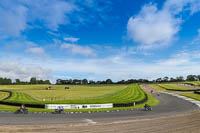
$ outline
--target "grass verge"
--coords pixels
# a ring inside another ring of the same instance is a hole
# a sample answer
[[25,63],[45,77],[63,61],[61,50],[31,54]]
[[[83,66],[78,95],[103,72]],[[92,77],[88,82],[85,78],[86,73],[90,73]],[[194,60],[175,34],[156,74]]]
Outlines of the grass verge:
[[188,97],[196,100],[200,101],[200,95],[198,94],[196,94],[192,92],[190,93],[181,93],[180,95]]

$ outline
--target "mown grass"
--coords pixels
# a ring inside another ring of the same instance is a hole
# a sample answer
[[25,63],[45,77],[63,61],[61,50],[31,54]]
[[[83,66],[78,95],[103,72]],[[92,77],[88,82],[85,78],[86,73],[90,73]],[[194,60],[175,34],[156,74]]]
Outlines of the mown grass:
[[9,95],[9,93],[5,92],[0,92],[0,100],[2,100],[8,97]]
[[24,93],[15,91],[12,91],[12,96],[9,98],[3,101],[7,102],[11,102],[16,103],[14,102],[19,103],[25,103],[23,104],[27,103],[38,104],[41,102]]
[[165,88],[166,88],[170,90],[191,90],[191,88],[190,88],[179,86],[176,84],[159,84],[157,85]]
[[[147,93],[148,99],[148,101],[142,104],[136,105],[137,106],[123,107],[114,108],[100,109],[78,109],[80,110],[72,109],[68,109],[64,111],[67,112],[85,112],[92,111],[90,112],[99,111],[105,111],[120,110],[134,109],[139,108],[143,108],[144,106],[144,104],[148,104],[152,106],[157,106],[155,105],[159,104],[159,100],[158,100],[155,98],[149,93]],[[18,109],[20,108],[16,106],[0,105],[0,110],[3,111],[13,111],[13,112],[17,110]],[[29,112],[54,112],[54,110],[46,109],[29,108],[28,108]]]
[[180,95],[188,97],[196,100],[200,101],[200,95],[198,94],[196,94],[192,92],[188,93],[181,93]]
[[[59,102],[58,103],[65,101],[72,101],[79,99],[77,100],[83,101],[86,99],[93,99],[99,97],[106,97],[109,95],[115,94],[115,93],[123,90],[128,86],[126,85],[72,85],[68,86],[71,88],[69,90],[65,90],[66,85],[54,85],[50,86],[53,88],[50,90],[46,90],[46,88],[50,85],[4,85],[0,85],[0,89],[3,90],[8,90],[13,92],[14,93],[13,96],[9,101],[16,101],[16,100],[20,102],[23,101],[27,101],[25,100],[26,98],[28,102],[29,101],[36,103],[53,103],[51,102],[57,103],[58,100]],[[21,99],[23,100],[18,100]]]
[[186,81],[182,83],[189,84],[196,86],[200,86],[200,81]]
[[[145,96],[143,91],[142,91],[138,85],[134,84],[133,84],[119,91],[101,96],[84,98],[74,99],[75,100],[67,99],[67,98],[63,100],[42,101],[40,101],[32,97],[26,93],[23,93],[22,89],[18,92],[17,90],[12,91],[13,93],[12,97],[8,99],[4,100],[7,102],[14,102],[28,104],[26,103],[37,104],[50,104],[55,103],[60,104],[58,103],[73,104],[91,104],[110,103],[129,103],[135,101],[139,101],[143,99],[144,99]],[[80,95],[81,92],[77,92],[77,95]],[[97,93],[101,92],[99,91],[95,92]],[[41,94],[43,92],[40,92],[40,96]],[[45,93],[42,94],[45,95]],[[116,86],[111,86],[114,87]],[[87,91],[89,90],[84,90]],[[100,87],[99,89],[101,89]],[[26,92],[26,90],[24,91]],[[60,93],[59,91],[58,93]],[[88,93],[90,93],[89,91]]]
[[[128,86],[123,86],[126,87],[122,89],[113,93],[107,94],[102,96],[98,96],[95,98],[90,98],[83,101],[79,99],[80,100],[75,100],[72,102],[79,102],[79,104],[84,103],[91,103],[89,104],[96,103],[128,103],[136,101],[139,101],[145,98],[145,94],[143,90],[141,89],[139,85],[135,84],[133,84]],[[18,90],[17,88],[12,88],[11,91],[13,92],[13,96],[5,101],[13,102],[30,103],[42,103],[42,102],[35,99],[25,93],[23,93],[23,89]],[[129,109],[138,108],[142,108],[144,105],[146,103],[150,104],[152,106],[156,105],[160,102],[158,100],[154,98],[151,94],[148,93],[148,101],[144,103],[144,104],[140,104],[135,106],[129,107],[118,108],[100,109],[91,109],[73,110],[64,110],[68,112],[83,111],[101,111],[114,110]],[[19,107],[16,106],[0,105],[0,110],[7,111],[16,111]],[[52,112],[55,110],[42,109],[32,108],[28,108],[30,112]],[[118,87],[118,85],[112,85],[112,87]],[[25,90],[28,89],[26,85]],[[100,86],[96,86],[94,87],[98,87]],[[106,86],[102,86],[100,87],[104,87]],[[4,89],[6,89],[5,86]]]
[[161,87],[157,84],[149,84],[149,86],[157,91],[160,91],[167,92],[167,90]]

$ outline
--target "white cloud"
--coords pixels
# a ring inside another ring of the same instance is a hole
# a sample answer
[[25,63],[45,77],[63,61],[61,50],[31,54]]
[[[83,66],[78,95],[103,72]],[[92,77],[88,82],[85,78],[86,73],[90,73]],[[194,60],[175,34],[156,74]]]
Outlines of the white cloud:
[[67,15],[68,15],[74,11],[78,9],[77,8],[72,2],[61,0],[51,0],[51,2],[48,1],[50,0],[35,0],[33,1],[28,1],[24,2],[29,8],[29,15],[32,16],[28,19],[31,21],[38,20],[42,20],[46,26],[52,30],[57,30],[59,25],[62,24],[66,24],[70,23],[70,20]]
[[40,55],[45,53],[43,48],[41,47],[31,47],[33,48],[29,48],[28,47],[27,52],[34,54]]
[[90,55],[91,56],[95,56],[96,55],[94,51],[90,47],[78,45],[79,44],[73,44],[65,43],[61,45],[62,50],[63,49],[67,49],[73,54],[77,54],[89,56]]
[[9,36],[13,37],[17,37],[20,36],[21,32],[22,32],[31,26],[37,26],[34,21],[40,22],[40,24],[43,24],[48,28],[55,31],[58,29],[59,25],[64,24],[69,24],[70,20],[68,16],[69,15],[74,11],[78,9],[72,2],[61,0],[51,0],[51,2],[48,1],[50,0],[36,0],[32,1],[20,0],[15,1],[11,0],[1,0],[0,3],[1,7],[0,8],[0,17],[1,15],[0,24],[0,33]]
[[[1,15],[0,24],[0,33],[3,33],[4,35],[8,35],[16,37],[20,35],[20,33],[26,29],[27,27],[26,20],[27,22],[27,8],[25,6],[17,4],[14,2],[2,0],[0,3],[1,7],[0,8],[0,17]],[[15,3],[15,5],[12,4]]]
[[74,43],[78,41],[79,39],[80,38],[70,37],[65,37],[64,40],[70,42]]
[[188,12],[191,14],[196,13],[194,12],[200,11],[200,2],[197,0],[167,0],[164,4],[162,8],[159,10],[156,5],[148,4],[150,5],[145,5],[139,13],[135,16],[130,18],[127,25],[127,34],[128,38],[134,41],[139,43],[141,48],[146,49],[151,49],[164,46],[171,44],[170,43],[175,37],[179,31],[182,23],[183,21],[181,17],[181,13]]
[[[128,37],[133,40],[142,44],[142,45],[145,49],[149,49],[155,47],[155,45],[164,45],[168,44],[172,40],[174,36],[179,30],[179,28],[180,20],[173,17],[169,12],[165,11],[159,11],[156,6],[157,5],[148,5],[143,7],[141,12],[135,17],[131,17],[128,22],[127,29]],[[156,47],[160,47],[158,46],[156,46]]]
[[[18,78],[27,79],[33,76],[37,76],[39,78],[48,79],[50,78],[55,81],[56,78],[64,78],[77,76],[80,78],[86,78],[96,80],[101,80],[105,79],[110,78],[114,80],[118,80],[134,78],[143,78],[154,79],[160,77],[169,76],[169,77],[173,76],[174,77],[182,75],[185,76],[191,74],[196,74],[200,73],[199,63],[200,55],[198,50],[194,51],[183,51],[176,54],[168,58],[160,60],[155,60],[150,62],[145,60],[134,58],[126,57],[118,55],[101,58],[93,57],[95,58],[85,58],[87,59],[68,57],[70,58],[48,58],[44,60],[40,58],[36,60],[33,59],[33,57],[25,57],[21,58],[17,57],[18,58],[12,60],[10,59],[0,60],[0,77],[12,77],[12,79]],[[20,58],[20,61],[16,60]]]
[[199,11],[200,9],[200,1],[198,0],[167,0],[164,5],[163,10],[165,10],[169,11],[174,15],[176,15],[184,11],[189,11],[191,15],[192,14],[193,14]]
[[200,64],[199,62],[194,60],[195,57],[190,56],[193,53],[180,53],[180,55],[178,54],[169,58],[164,60],[154,61],[147,63],[144,61],[135,59],[125,58],[117,56],[99,59],[98,58],[92,59],[87,59],[83,60],[79,59],[68,59],[52,60],[45,65],[43,66],[51,68],[53,71],[57,71],[61,73],[66,73],[66,77],[67,76],[77,75],[82,78],[86,77],[86,78],[90,77],[90,73],[94,73],[92,75],[96,80],[100,80],[108,78],[112,78],[114,80],[118,80],[134,78],[143,78],[154,79],[160,77],[169,76],[169,77],[173,76],[174,77],[182,75],[185,76],[189,74],[197,74],[200,72],[200,68],[198,67]]
[[39,79],[52,79],[51,70],[42,68],[43,67],[33,65],[31,64],[25,64],[18,61],[10,61],[1,59],[0,62],[0,77],[5,77],[10,78],[14,80],[14,79],[18,78],[22,80],[26,81],[30,80],[31,77],[37,77]]

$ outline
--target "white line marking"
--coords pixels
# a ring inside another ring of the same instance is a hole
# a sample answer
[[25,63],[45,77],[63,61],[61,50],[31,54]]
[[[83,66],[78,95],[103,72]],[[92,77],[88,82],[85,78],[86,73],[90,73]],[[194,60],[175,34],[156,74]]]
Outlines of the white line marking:
[[85,121],[89,124],[95,124],[98,123],[90,119],[86,119],[83,121]]

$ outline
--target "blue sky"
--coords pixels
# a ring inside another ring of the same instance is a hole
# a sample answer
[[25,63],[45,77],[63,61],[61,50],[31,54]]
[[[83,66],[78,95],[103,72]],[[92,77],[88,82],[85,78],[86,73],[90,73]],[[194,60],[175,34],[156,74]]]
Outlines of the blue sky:
[[19,78],[22,80],[29,80],[31,76],[40,79],[49,79],[54,82],[59,78],[65,79],[74,78],[82,79],[87,78],[91,80],[104,80],[111,77],[114,81],[118,80],[136,78],[143,78],[152,79],[165,76],[174,77],[182,75],[185,76],[189,74],[200,74],[200,45],[200,0],[194,0],[126,0],[54,0],[36,0],[32,1],[24,0],[0,0],[0,7],[0,77],[6,77],[14,79]]

